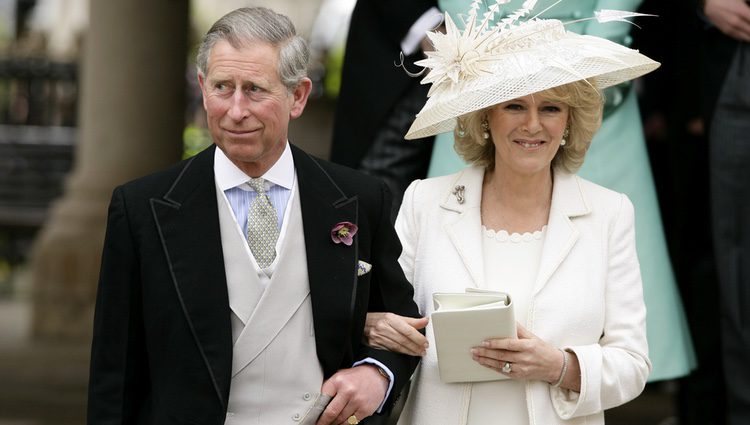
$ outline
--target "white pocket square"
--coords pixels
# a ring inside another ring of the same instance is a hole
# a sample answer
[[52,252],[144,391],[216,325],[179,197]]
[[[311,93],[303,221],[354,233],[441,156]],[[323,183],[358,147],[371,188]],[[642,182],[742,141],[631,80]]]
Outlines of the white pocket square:
[[372,265],[364,261],[360,260],[358,261],[357,270],[357,277],[362,276],[368,273],[369,273],[372,268]]

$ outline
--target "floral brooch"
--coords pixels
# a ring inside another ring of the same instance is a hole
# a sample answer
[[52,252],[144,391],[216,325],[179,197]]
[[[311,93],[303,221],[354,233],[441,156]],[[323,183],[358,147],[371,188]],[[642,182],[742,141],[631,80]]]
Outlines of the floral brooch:
[[358,226],[356,224],[346,221],[335,224],[330,233],[331,238],[333,242],[337,244],[342,243],[348,246],[351,246],[353,242],[353,236],[355,236],[358,230]]

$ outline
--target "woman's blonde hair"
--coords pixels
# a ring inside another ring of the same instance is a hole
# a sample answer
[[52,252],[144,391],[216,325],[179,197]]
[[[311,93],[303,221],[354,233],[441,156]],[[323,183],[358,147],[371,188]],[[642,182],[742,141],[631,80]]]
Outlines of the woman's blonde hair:
[[[585,155],[595,133],[600,127],[602,118],[603,98],[602,93],[586,81],[579,81],[552,88],[539,93],[553,102],[560,102],[570,106],[568,122],[569,133],[566,144],[560,147],[551,164],[553,169],[560,168],[568,172],[573,173],[577,171],[583,163]],[[495,164],[495,146],[491,139],[484,139],[481,125],[492,107],[488,107],[459,117],[457,125],[454,131],[455,143],[455,150],[465,161],[474,165],[484,166],[488,169],[493,169]]]

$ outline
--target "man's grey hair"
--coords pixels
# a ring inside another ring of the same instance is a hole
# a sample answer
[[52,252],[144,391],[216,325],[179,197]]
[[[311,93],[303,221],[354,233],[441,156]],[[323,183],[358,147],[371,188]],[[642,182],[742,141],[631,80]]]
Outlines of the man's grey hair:
[[250,46],[254,42],[262,42],[267,43],[277,48],[279,52],[278,74],[281,81],[290,91],[298,85],[302,78],[307,77],[307,66],[309,58],[309,49],[304,39],[297,34],[294,25],[288,17],[263,7],[254,7],[250,8],[242,8],[232,11],[221,18],[212,26],[203,39],[197,54],[197,65],[198,73],[203,76],[207,75],[208,60],[212,49],[218,41],[225,40],[236,49]]

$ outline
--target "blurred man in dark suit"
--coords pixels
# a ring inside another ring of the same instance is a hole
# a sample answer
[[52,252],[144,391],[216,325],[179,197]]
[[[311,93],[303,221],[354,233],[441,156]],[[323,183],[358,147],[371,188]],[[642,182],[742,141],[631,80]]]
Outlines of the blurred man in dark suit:
[[429,49],[424,33],[438,26],[442,21],[442,16],[436,7],[436,0],[358,0],[352,15],[342,71],[342,85],[336,109],[330,158],[334,162],[356,168],[383,179],[394,194],[394,219],[404,191],[413,179],[426,177],[433,143],[427,140],[405,141],[403,137],[426,100],[428,87],[419,83],[420,79],[408,75],[405,70],[397,66],[401,62],[400,53],[404,54],[403,64],[407,69],[414,70],[413,62],[422,58],[424,49]]
[[727,390],[728,409],[727,418],[730,425],[750,424],[750,325],[750,6],[745,0],[704,0],[702,7],[708,24],[704,38],[704,108],[709,137],[709,155],[715,256],[719,280],[723,358]]

